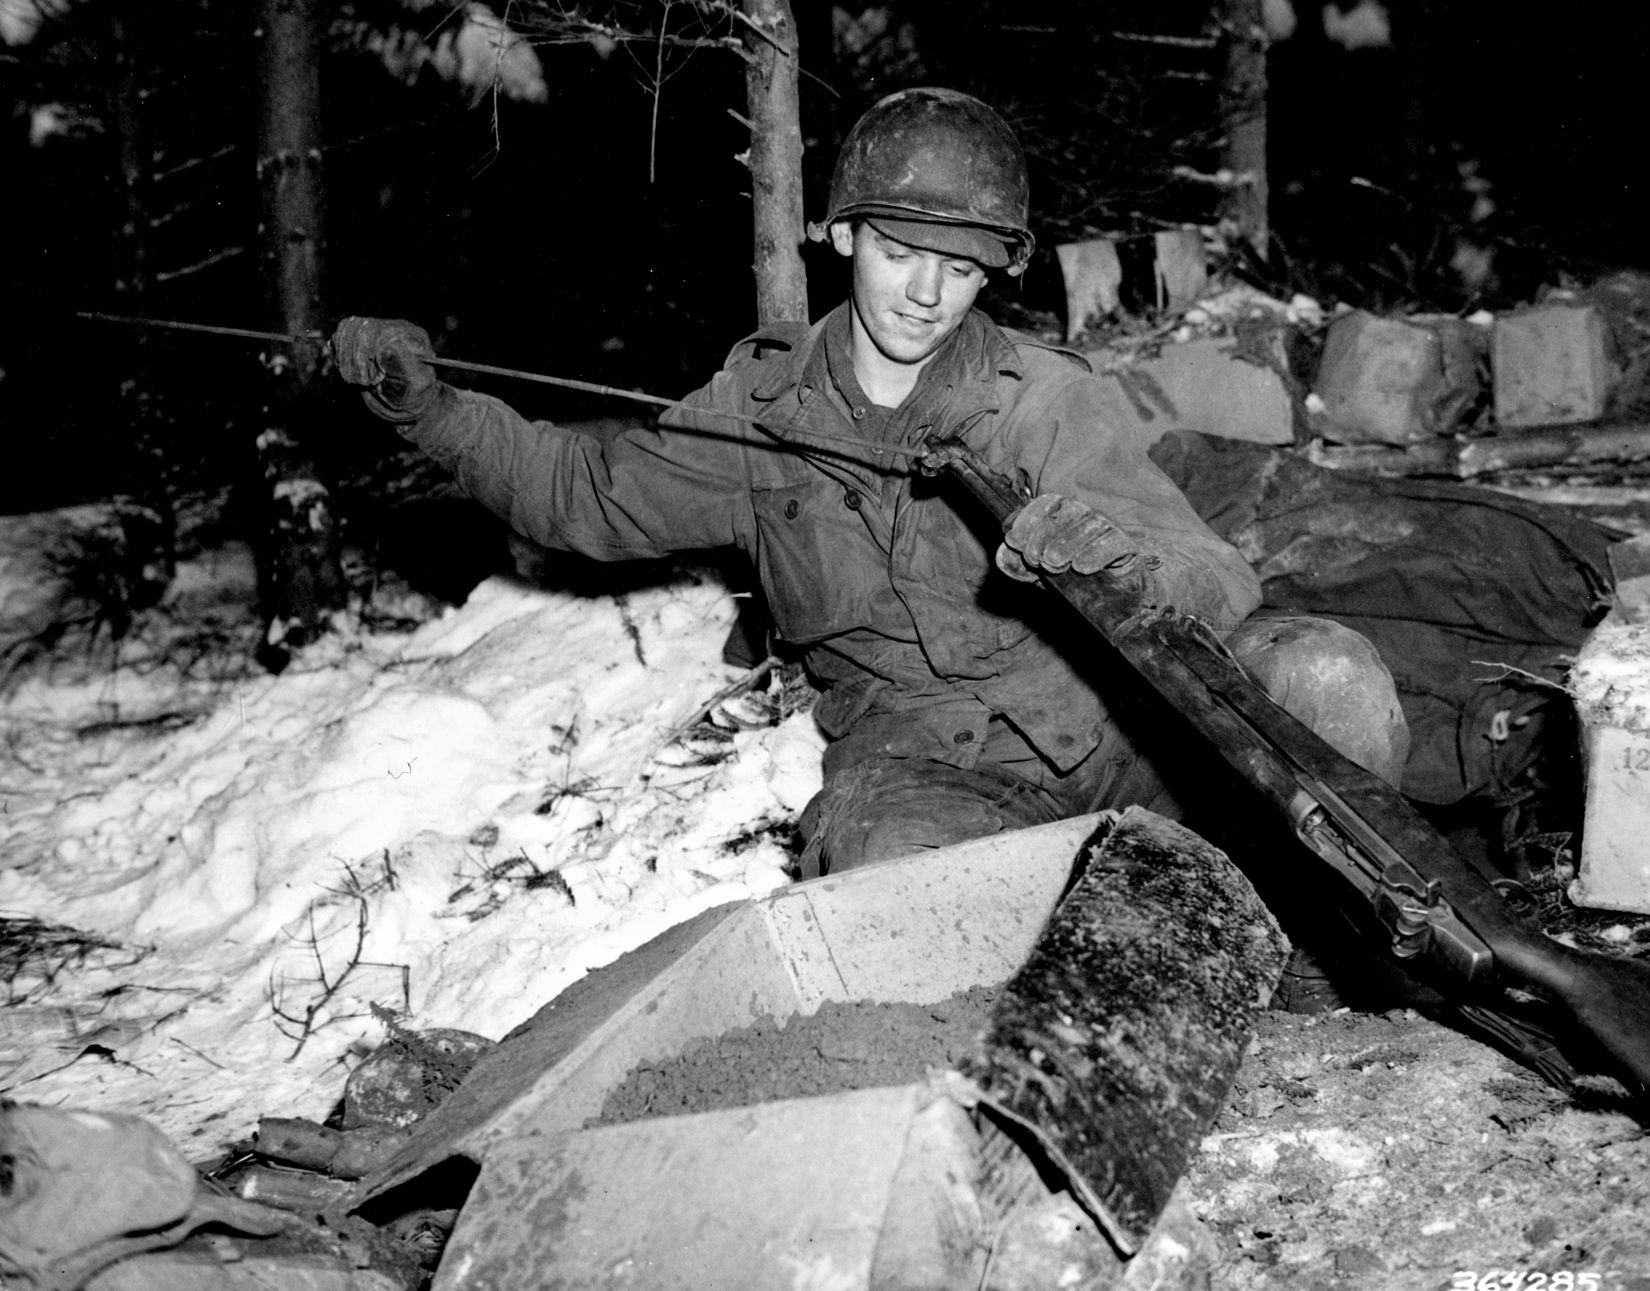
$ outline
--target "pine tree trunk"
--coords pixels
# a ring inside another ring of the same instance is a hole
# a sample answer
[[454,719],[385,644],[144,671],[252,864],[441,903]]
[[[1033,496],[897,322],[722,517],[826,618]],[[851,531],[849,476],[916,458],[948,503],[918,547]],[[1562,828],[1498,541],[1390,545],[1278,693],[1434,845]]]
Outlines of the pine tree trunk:
[[[751,140],[747,156],[753,205],[753,266],[759,323],[809,320],[807,285],[800,247],[805,236],[797,26],[788,0],[741,0],[743,12],[761,31],[746,32],[747,100]],[[768,653],[773,621],[759,590],[753,586],[739,599],[740,612],[724,647],[724,659],[731,664],[752,667]]]
[[[127,495],[117,501],[115,512],[123,533],[119,568],[104,571],[114,591],[109,608],[111,632],[122,635],[132,612],[159,602],[175,573],[176,516],[167,487],[168,424],[150,367],[150,332],[140,328],[104,338],[116,360],[112,369],[120,374],[114,450]],[[142,53],[139,42],[147,28],[143,21],[131,25],[118,5],[107,16],[113,78],[107,92],[108,119],[114,144],[119,196],[118,279],[114,286],[125,312],[141,316],[148,312],[147,296],[150,284],[150,149],[143,120]]]
[[1225,138],[1222,166],[1239,178],[1224,204],[1223,218],[1263,262],[1268,257],[1269,231],[1267,164],[1267,39],[1261,0],[1222,0],[1222,25],[1226,38],[1226,62],[1221,91],[1221,107]]
[[804,236],[800,110],[796,25],[789,0],[742,0],[744,13],[767,35],[748,34],[747,98],[751,127],[751,145],[748,157],[752,186],[754,225],[754,267],[759,322],[809,319],[806,278],[800,247]]
[[[321,278],[322,204],[318,22],[319,0],[263,0],[263,115],[258,170],[263,197],[263,248],[273,330],[296,334],[320,333],[324,327]],[[263,657],[267,667],[279,670],[291,649],[317,637],[346,599],[331,492],[293,428],[315,424],[322,347],[314,343],[278,347],[269,364],[268,399],[257,445],[268,513],[260,565],[261,596],[269,625]]]

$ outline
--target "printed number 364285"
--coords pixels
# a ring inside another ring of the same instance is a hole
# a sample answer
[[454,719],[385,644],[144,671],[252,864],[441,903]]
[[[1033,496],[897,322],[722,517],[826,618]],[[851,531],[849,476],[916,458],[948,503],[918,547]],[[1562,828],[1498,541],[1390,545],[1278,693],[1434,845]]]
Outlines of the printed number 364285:
[[1492,1269],[1481,1273],[1471,1270],[1458,1270],[1453,1273],[1450,1285],[1451,1291],[1600,1291],[1601,1275],[1595,1272],[1574,1272],[1565,1270],[1554,1273],[1526,1270],[1506,1270]]

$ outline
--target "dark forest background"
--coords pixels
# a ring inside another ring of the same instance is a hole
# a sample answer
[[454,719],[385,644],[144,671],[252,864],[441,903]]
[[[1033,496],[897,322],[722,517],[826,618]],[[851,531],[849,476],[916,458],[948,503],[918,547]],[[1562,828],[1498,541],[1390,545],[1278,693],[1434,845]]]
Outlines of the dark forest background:
[[[754,320],[744,108],[744,63],[728,50],[672,48],[656,85],[654,45],[566,38],[564,6],[515,5],[509,17],[536,41],[548,93],[537,103],[476,91],[430,70],[392,74],[381,55],[385,31],[437,38],[448,8],[363,0],[330,7],[322,70],[327,304],[331,312],[406,316],[424,324],[449,356],[676,395],[703,381]],[[12,463],[0,476],[0,508],[14,512],[103,496],[160,472],[169,491],[218,486],[246,469],[264,368],[258,343],[83,322],[76,311],[97,310],[254,328],[271,326],[259,256],[257,6],[211,0],[135,5],[79,0],[50,16],[30,43],[0,49],[0,77],[12,106],[1,136],[0,412]],[[1639,7],[1581,3],[1542,15],[1480,0],[1390,0],[1391,44],[1350,50],[1327,38],[1320,9],[1297,6],[1295,31],[1268,58],[1272,253],[1233,269],[1268,291],[1385,309],[1509,308],[1559,283],[1645,262],[1639,122],[1650,16]],[[1193,177],[1219,166],[1217,8],[1210,3],[1048,0],[908,0],[870,8],[794,0],[801,55],[807,213],[819,217],[837,142],[870,101],[906,84],[946,84],[981,94],[1017,125],[1031,157],[1037,255],[1025,277],[985,301],[1003,321],[1060,328],[1064,291],[1052,249],[1061,241],[1211,221],[1219,193]],[[343,390],[300,431],[346,475],[388,447]],[[136,268],[112,115],[123,86],[138,90],[147,226]],[[561,420],[631,415],[635,408],[536,386],[496,386],[524,411]],[[714,34],[717,6],[679,2],[607,6],[635,30]],[[814,245],[806,253],[814,312],[836,303],[846,284],[834,256]]]

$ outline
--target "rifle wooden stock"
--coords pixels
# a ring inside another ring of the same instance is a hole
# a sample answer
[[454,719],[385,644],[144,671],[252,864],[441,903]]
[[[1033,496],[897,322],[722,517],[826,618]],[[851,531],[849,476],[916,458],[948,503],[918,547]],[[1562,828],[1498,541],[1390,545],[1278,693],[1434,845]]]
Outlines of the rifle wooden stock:
[[[1583,951],[1556,941],[1508,907],[1500,893],[1396,789],[1344,756],[1270,698],[1201,622],[1173,611],[1138,613],[1133,596],[1107,578],[1066,572],[1039,576],[1104,636],[1124,659],[1222,755],[1229,765],[1279,811],[1308,850],[1333,867],[1392,935],[1387,951],[1400,961],[1420,958],[1432,966],[1462,1010],[1506,1039],[1527,1029],[1494,1013],[1494,990],[1513,985],[1545,998],[1562,1009],[1636,1095],[1650,1086],[1650,965],[1632,959]],[[936,445],[926,465],[952,474],[1005,525],[1025,500],[957,440]],[[1522,1055],[1540,1066],[1536,1045]]]

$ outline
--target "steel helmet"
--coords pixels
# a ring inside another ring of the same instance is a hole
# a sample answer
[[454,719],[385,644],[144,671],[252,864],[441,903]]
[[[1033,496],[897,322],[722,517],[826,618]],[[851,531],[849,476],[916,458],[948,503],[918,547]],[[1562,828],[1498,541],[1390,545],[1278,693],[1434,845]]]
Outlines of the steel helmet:
[[991,107],[970,95],[944,88],[925,87],[898,91],[873,104],[851,129],[836,164],[829,195],[828,216],[808,229],[811,238],[823,241],[832,222],[862,216],[897,241],[972,258],[1015,275],[1024,269],[1035,243],[1028,227],[1028,178],[1024,154],[1012,130]]

